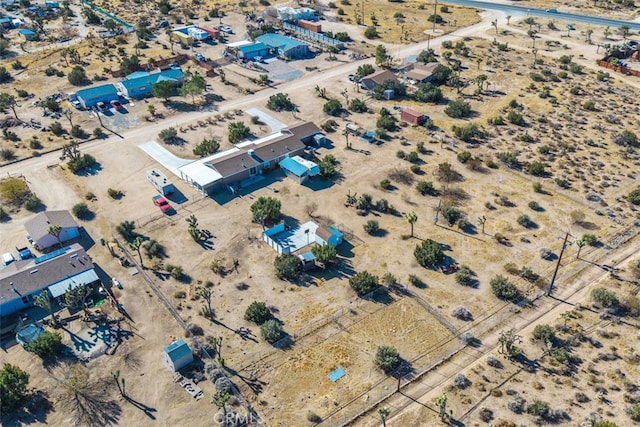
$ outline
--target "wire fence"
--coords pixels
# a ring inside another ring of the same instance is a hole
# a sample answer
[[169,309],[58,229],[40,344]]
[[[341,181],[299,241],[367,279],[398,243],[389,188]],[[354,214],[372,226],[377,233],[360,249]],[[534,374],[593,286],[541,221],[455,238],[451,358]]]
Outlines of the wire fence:
[[[112,234],[114,241],[130,263],[135,266],[141,276],[157,297],[177,322],[185,331],[186,335],[190,338],[193,346],[205,361],[207,365],[213,365],[216,369],[218,367],[213,358],[207,350],[206,346],[201,343],[197,336],[195,336],[176,310],[151,278],[147,274],[145,270],[141,267],[126,246],[122,244],[116,236]],[[229,380],[228,383],[231,384],[231,392],[237,400],[246,410],[251,424],[258,425],[263,424],[257,413],[249,403],[245,400],[237,387],[229,379],[224,371],[218,371]]]

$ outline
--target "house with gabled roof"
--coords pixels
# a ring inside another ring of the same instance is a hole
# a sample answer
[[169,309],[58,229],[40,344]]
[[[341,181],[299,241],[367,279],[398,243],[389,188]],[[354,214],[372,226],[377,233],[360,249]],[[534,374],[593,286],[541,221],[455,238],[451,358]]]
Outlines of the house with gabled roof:
[[92,261],[80,244],[75,243],[41,256],[24,260],[17,260],[0,270],[0,317],[10,316],[18,311],[32,306],[36,296],[46,289],[52,298],[60,298],[70,289],[82,284],[91,286],[97,284],[99,280]]
[[[25,223],[25,228],[35,247],[39,250],[45,250],[59,243],[62,243],[73,239],[79,237],[79,226],[68,211],[64,210],[46,211],[38,214]],[[58,237],[49,233],[50,226],[60,226],[61,230]]]
[[118,88],[125,97],[134,98],[140,98],[148,96],[152,94],[153,85],[161,81],[168,81],[173,82],[176,86],[180,86],[184,81],[184,72],[178,67],[153,73],[142,71],[135,72],[129,75],[123,80],[117,83]]
[[386,81],[391,80],[396,81],[397,79],[396,75],[392,72],[388,70],[382,70],[375,73],[369,75],[362,78],[361,84],[365,86],[369,90],[373,90],[377,86],[384,83]]

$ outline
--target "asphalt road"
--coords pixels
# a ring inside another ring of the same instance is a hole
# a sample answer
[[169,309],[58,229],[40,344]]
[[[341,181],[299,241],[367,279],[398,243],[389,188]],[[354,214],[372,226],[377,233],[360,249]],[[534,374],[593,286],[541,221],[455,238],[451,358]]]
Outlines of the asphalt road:
[[473,0],[446,0],[442,2],[458,5],[490,10],[498,10],[507,13],[513,13],[519,15],[527,15],[567,21],[571,24],[577,22],[611,27],[613,29],[626,25],[631,29],[640,30],[640,22],[626,21],[586,15],[567,13],[560,11],[556,13],[551,13],[547,12],[543,9],[538,9],[515,5]]

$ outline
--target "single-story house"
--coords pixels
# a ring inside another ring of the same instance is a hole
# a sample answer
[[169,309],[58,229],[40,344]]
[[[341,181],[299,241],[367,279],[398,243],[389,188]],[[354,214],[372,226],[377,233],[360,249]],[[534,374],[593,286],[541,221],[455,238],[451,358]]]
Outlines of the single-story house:
[[161,81],[169,81],[173,82],[179,87],[184,81],[184,74],[181,69],[176,67],[163,71],[152,73],[141,71],[136,72],[129,75],[123,80],[117,83],[117,86],[124,96],[132,98],[141,98],[151,95],[152,91],[153,85]]
[[17,32],[23,36],[24,36],[25,40],[29,41],[33,41],[36,37],[36,33],[33,31],[29,29],[21,29]]
[[304,183],[309,178],[319,174],[319,166],[315,163],[298,156],[294,156],[283,159],[279,164],[280,167],[286,175],[300,184]]
[[112,84],[105,84],[103,85],[95,86],[77,91],[77,98],[83,108],[90,109],[100,102],[108,103],[119,98],[117,88]]
[[318,224],[312,221],[306,223],[294,226],[289,226],[283,222],[263,231],[262,235],[263,239],[266,243],[280,254],[292,254],[317,241],[316,231],[319,227]]
[[393,81],[397,80],[396,75],[392,72],[388,70],[382,70],[375,73],[369,75],[362,78],[361,84],[365,86],[369,90],[373,90],[376,86],[381,84],[389,80],[393,80]]
[[277,54],[286,58],[297,58],[307,56],[309,53],[309,45],[289,37],[283,35],[272,33],[268,33],[257,37],[256,40],[276,50]]
[[98,283],[99,279],[94,269],[94,264],[80,244],[75,243],[39,257],[23,260],[18,260],[0,270],[0,316],[8,316],[26,308],[31,307],[36,296],[46,288],[52,298],[61,298],[68,289],[83,284],[92,286]]
[[238,57],[243,59],[250,60],[258,56],[264,57],[268,55],[270,50],[269,46],[259,42],[240,46],[235,49],[237,49]]
[[414,81],[418,83],[422,83],[430,81],[432,77],[434,70],[438,67],[439,63],[428,63],[427,64],[417,63],[413,64],[406,74],[405,77],[409,80]]
[[[30,236],[36,248],[40,250],[44,250],[60,243],[79,237],[79,226],[68,211],[64,210],[58,211],[47,211],[40,213],[25,223],[25,229]],[[62,228],[58,238],[49,233],[49,228],[56,225]]]
[[193,362],[194,358],[191,350],[188,344],[184,340],[180,339],[173,342],[164,349],[164,355],[162,360],[166,367],[172,372],[176,372]]
[[402,120],[410,124],[415,126],[419,126],[425,119],[425,115],[414,110],[409,108],[403,108],[401,111],[401,120]]
[[280,162],[286,158],[302,154],[306,146],[305,141],[313,144],[313,137],[321,132],[313,123],[306,122],[298,125],[283,129],[279,132],[254,141],[246,141],[238,144],[234,147],[177,168],[181,178],[187,181],[204,193],[211,193],[223,188],[227,188],[231,191],[235,191],[245,180],[256,178],[264,172],[276,168]]
[[315,233],[315,242],[322,246],[329,244],[337,247],[342,243],[343,239],[343,234],[338,230],[331,226],[326,227],[324,226],[319,226]]

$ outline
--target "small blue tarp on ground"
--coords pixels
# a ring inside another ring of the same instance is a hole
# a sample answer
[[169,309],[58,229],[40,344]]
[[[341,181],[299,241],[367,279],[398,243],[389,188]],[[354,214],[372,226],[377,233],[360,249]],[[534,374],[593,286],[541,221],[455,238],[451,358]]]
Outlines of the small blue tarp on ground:
[[340,367],[332,372],[328,375],[329,379],[333,382],[335,382],[341,378],[346,375],[346,373],[343,368]]

